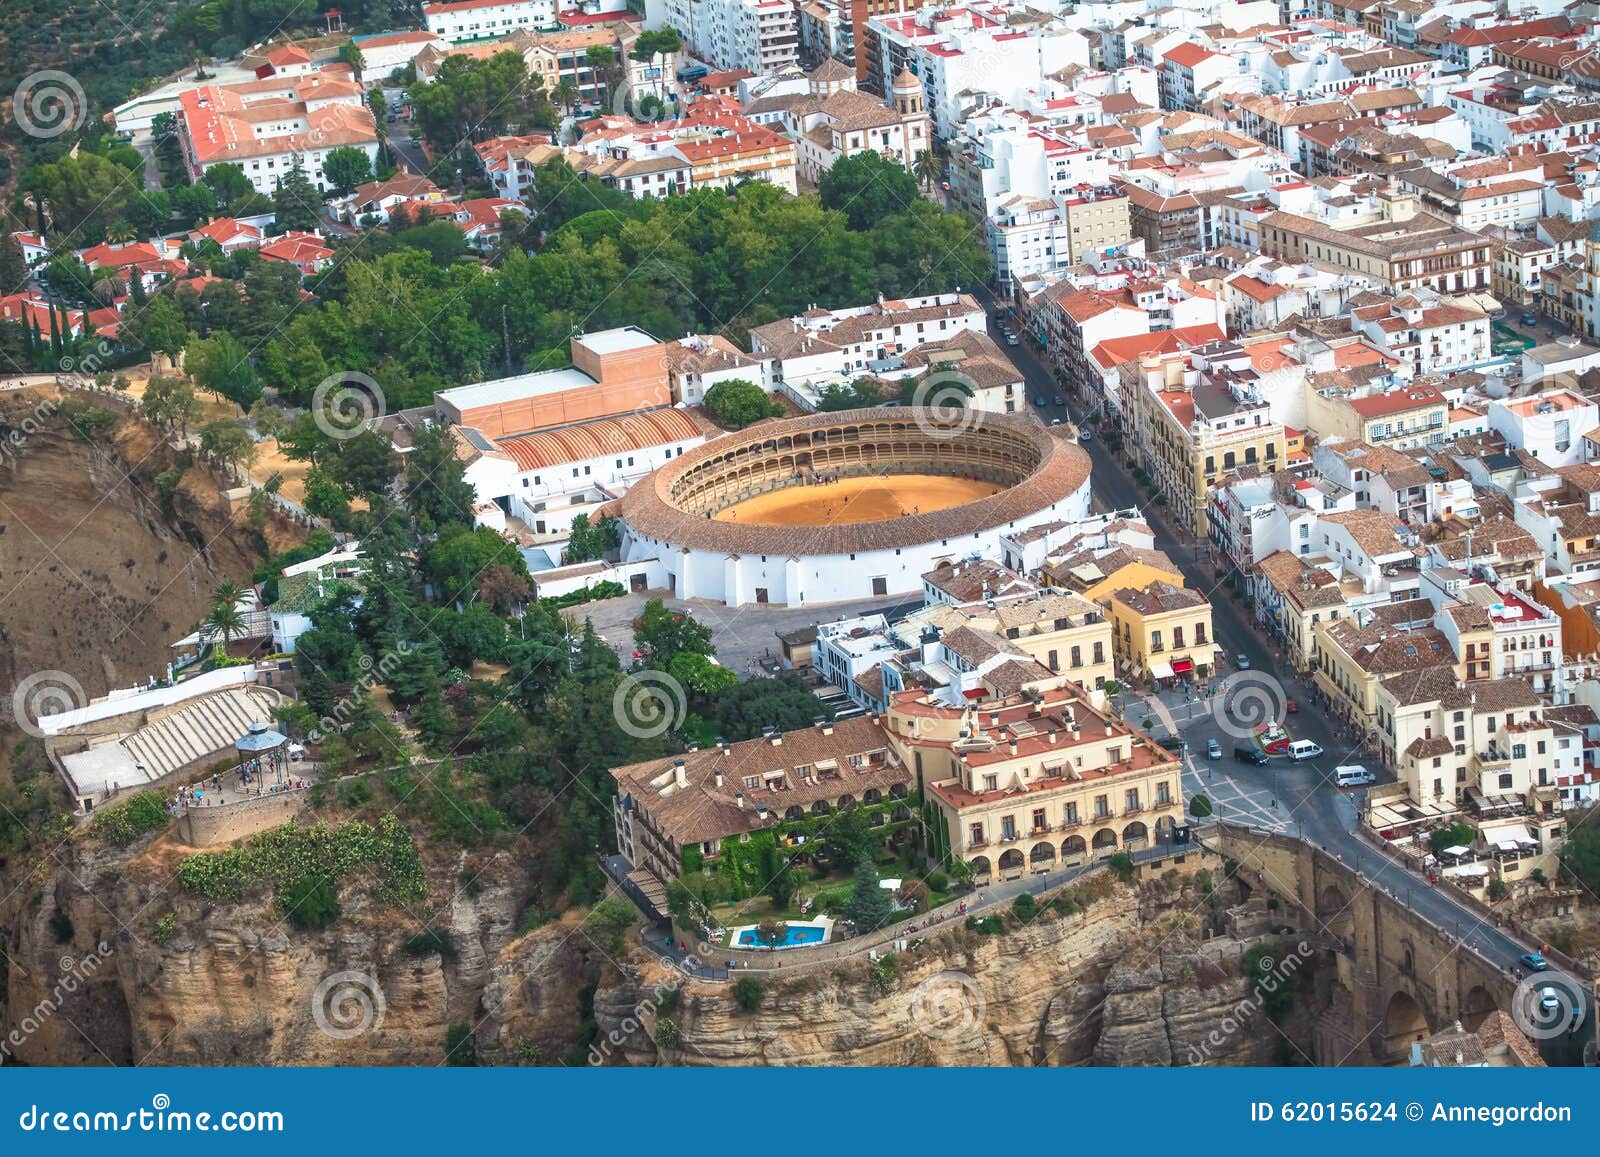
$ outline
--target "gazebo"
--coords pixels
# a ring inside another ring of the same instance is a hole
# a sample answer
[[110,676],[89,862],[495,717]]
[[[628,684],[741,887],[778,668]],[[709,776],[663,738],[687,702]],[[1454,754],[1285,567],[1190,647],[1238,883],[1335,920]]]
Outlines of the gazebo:
[[249,726],[247,733],[236,740],[235,747],[240,759],[239,766],[241,786],[251,782],[261,785],[270,771],[282,783],[286,757],[287,736],[275,730],[267,722],[253,722]]

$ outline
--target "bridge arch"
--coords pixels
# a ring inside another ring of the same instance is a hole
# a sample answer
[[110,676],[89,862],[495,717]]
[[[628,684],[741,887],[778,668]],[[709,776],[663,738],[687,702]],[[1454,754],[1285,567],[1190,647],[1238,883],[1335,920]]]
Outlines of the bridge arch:
[[1432,1030],[1424,1010],[1410,993],[1400,990],[1391,996],[1385,1008],[1383,1028],[1383,1058],[1390,1063],[1403,1063],[1408,1060],[1410,1045],[1429,1036]]
[[1347,941],[1353,939],[1355,928],[1355,916],[1350,898],[1337,884],[1329,884],[1323,888],[1317,899],[1316,915],[1321,926],[1328,934]]
[[1461,1003],[1460,1010],[1460,1017],[1463,1028],[1470,1032],[1476,1032],[1490,1014],[1499,1010],[1497,1002],[1487,988],[1480,984],[1472,987],[1466,994]]

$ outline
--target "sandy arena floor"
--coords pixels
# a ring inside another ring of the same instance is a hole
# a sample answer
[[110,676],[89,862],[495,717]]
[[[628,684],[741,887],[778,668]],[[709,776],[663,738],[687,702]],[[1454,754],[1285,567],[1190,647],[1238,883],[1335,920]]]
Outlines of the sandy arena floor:
[[884,520],[916,513],[927,513],[971,502],[997,492],[1001,488],[993,483],[943,476],[899,475],[873,478],[856,477],[818,485],[790,487],[757,496],[716,513],[715,520],[767,525],[832,525]]

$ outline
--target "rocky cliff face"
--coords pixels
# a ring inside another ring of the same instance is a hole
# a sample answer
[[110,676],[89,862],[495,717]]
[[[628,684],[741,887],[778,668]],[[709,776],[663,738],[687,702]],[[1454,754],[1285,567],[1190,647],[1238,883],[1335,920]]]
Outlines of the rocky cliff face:
[[[1065,918],[1048,913],[1001,936],[983,936],[961,929],[940,933],[897,955],[889,969],[855,961],[805,974],[761,979],[764,989],[758,1012],[743,1012],[730,985],[689,981],[674,1000],[670,971],[652,962],[630,976],[613,969],[601,982],[594,999],[605,1059],[612,1063],[702,1065],[1253,1065],[1277,1063],[1287,1038],[1309,1035],[1308,1021],[1297,1008],[1278,1029],[1258,1006],[1251,984],[1239,974],[1240,943],[1226,939],[1196,940],[1200,925],[1185,893],[1149,884],[1136,903],[1131,888]],[[664,1050],[654,1044],[655,1026],[662,1015],[673,1020],[680,1034],[677,1047]]]
[[[206,1065],[437,1064],[443,1057],[447,1025],[478,1020],[479,999],[499,957],[515,938],[516,920],[531,891],[525,851],[501,853],[486,864],[474,895],[460,886],[460,858],[447,855],[430,864],[430,897],[442,898],[434,910],[411,912],[374,905],[358,882],[341,890],[344,914],[329,930],[309,933],[288,926],[270,897],[226,906],[199,900],[175,888],[170,874],[182,850],[161,841],[132,859],[79,838],[0,912],[0,931],[9,961],[0,1012],[22,1039],[9,1044],[8,1057],[32,1064],[169,1064]],[[408,941],[427,928],[448,930],[454,955],[408,952]],[[576,1017],[568,1010],[568,1034],[576,1034]]]

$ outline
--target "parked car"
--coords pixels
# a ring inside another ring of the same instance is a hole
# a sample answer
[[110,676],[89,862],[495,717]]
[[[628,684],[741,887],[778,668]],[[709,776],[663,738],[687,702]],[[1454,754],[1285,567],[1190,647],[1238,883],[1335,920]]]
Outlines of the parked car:
[[1020,344],[1018,337],[1014,333],[1007,332],[1005,335],[1005,341],[1008,346],[1016,346]]
[[1320,757],[1324,754],[1323,749],[1313,741],[1307,740],[1295,740],[1289,744],[1285,753],[1291,761],[1299,762]]
[[1246,670],[1250,668],[1250,661],[1248,657],[1245,653],[1241,652],[1236,655],[1236,665],[1239,670]]
[[1528,326],[1533,326],[1537,325],[1538,320],[1536,315],[1531,312],[1524,312],[1521,316],[1521,324]]
[[1081,442],[1086,442],[1092,440],[1093,436],[1093,432],[1091,428],[1085,427],[1081,427],[1079,436]]
[[1529,971],[1538,972],[1549,970],[1550,966],[1540,953],[1534,952],[1521,954],[1518,959]]
[[1222,754],[1220,743],[1214,738],[1207,740],[1207,757],[1213,759],[1220,759]]
[[1047,398],[1043,396],[1039,396],[1035,400],[1034,404],[1038,407],[1045,407],[1049,404]]
[[1243,745],[1236,745],[1233,749],[1234,761],[1257,766],[1263,766],[1269,763],[1268,757],[1261,751],[1253,746]]
[[1055,406],[1064,406],[1065,402],[1063,397],[1059,395],[1056,395],[1053,400]]
[[1052,427],[1056,426],[1060,426],[1062,423],[1062,419],[1058,418],[1053,418],[1049,423]]
[[1286,705],[1285,709],[1287,714],[1298,714],[1300,709],[1296,700],[1292,698],[1286,698]]

